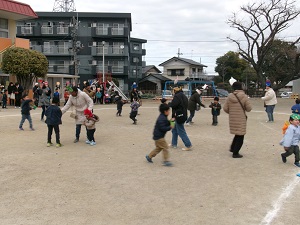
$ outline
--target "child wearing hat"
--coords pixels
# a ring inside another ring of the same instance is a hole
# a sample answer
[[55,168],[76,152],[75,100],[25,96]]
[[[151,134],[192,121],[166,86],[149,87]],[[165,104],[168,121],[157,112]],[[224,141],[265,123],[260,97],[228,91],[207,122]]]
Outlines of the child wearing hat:
[[86,121],[85,119],[84,125],[85,125],[87,129],[87,133],[88,141],[87,139],[86,144],[90,144],[91,146],[96,145],[95,138],[94,139],[94,134],[96,130],[95,125],[95,123],[99,121],[99,117],[91,112],[93,111],[88,110],[90,109],[85,109],[84,112],[85,117],[86,115]]
[[52,101],[52,104],[46,109],[45,113],[46,119],[45,123],[47,124],[48,130],[47,147],[49,147],[53,145],[51,141],[52,134],[54,128],[56,139],[56,147],[58,148],[62,146],[60,142],[60,134],[59,125],[62,124],[62,119],[61,121],[62,113],[59,107],[58,108],[59,98],[55,97],[54,97]]
[[281,154],[282,159],[283,163],[284,163],[288,162],[286,158],[294,153],[295,157],[295,161],[294,164],[296,167],[300,167],[299,159],[299,146],[298,146],[300,139],[300,130],[299,123],[300,115],[298,114],[292,114],[289,119],[290,124],[287,129],[285,133],[283,138],[280,143],[284,148],[285,152]]
[[300,99],[296,99],[295,102],[296,104],[291,107],[292,113],[300,114]]
[[217,126],[218,122],[217,116],[218,117],[220,115],[221,105],[219,102],[219,97],[215,97],[214,100],[214,102],[211,102],[211,103],[209,107],[211,108],[212,118],[212,122],[213,120],[212,124],[213,126]]

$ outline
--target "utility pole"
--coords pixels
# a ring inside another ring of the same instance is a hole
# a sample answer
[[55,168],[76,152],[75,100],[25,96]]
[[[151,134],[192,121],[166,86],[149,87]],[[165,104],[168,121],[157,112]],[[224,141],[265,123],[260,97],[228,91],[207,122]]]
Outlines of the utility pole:
[[178,53],[177,54],[179,59],[181,54],[182,56],[183,54],[184,53],[180,53],[180,48],[178,48]]
[[76,10],[74,2],[74,0],[55,0],[54,6],[53,8],[53,12],[75,12]]
[[72,47],[71,47],[74,63],[74,71],[75,69],[74,75],[77,76],[78,76],[79,66],[79,62],[77,53],[81,48],[81,42],[77,40],[78,24],[78,16],[76,19],[73,15],[71,23],[73,27],[72,28],[71,32],[72,42]]

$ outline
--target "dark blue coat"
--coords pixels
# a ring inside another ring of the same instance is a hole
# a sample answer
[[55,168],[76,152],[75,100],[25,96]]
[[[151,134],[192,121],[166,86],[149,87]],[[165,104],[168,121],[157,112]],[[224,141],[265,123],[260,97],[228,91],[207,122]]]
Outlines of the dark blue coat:
[[45,112],[45,116],[47,117],[45,123],[48,125],[57,125],[62,124],[61,117],[62,117],[62,113],[60,109],[57,105],[50,105]]
[[171,130],[170,122],[169,121],[166,115],[165,115],[161,113],[158,118],[155,125],[153,133],[153,139],[156,140],[163,138],[164,138],[167,131]]

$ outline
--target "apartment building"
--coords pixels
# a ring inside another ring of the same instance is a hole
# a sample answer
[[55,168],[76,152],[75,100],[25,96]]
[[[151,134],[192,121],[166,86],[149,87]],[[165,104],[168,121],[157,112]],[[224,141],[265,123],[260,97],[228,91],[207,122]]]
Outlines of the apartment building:
[[37,12],[38,18],[19,21],[17,24],[17,37],[28,38],[30,41],[30,48],[43,53],[47,58],[49,62],[48,74],[68,74],[79,75],[81,84],[85,81],[95,78],[100,78],[102,82],[104,68],[105,79],[109,77],[118,78],[120,89],[126,92],[130,87],[132,83],[142,78],[142,68],[145,64],[142,57],[147,53],[143,46],[147,41],[143,39],[131,38],[132,25],[130,13],[104,13],[82,12]]
[[1,70],[1,65],[3,54],[7,49],[14,46],[16,47],[20,47],[29,49],[30,43],[29,45],[29,40],[22,38],[16,38],[16,21],[22,20],[33,19],[37,18],[37,15],[32,9],[29,5],[22,3],[9,0],[0,0],[0,84],[5,85],[10,80],[15,81],[13,77],[9,77],[9,74],[4,74]]

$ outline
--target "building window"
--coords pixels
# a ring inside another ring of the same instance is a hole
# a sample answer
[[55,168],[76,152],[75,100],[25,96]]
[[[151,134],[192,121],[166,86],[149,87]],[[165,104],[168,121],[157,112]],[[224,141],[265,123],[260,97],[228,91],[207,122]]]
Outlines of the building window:
[[113,24],[112,31],[112,35],[123,35],[124,33],[124,24]]
[[97,35],[108,35],[108,32],[109,24],[99,23],[97,23],[96,32]]
[[8,38],[8,20],[6,19],[0,18],[0,37]]
[[171,69],[167,70],[167,75],[172,76],[184,76],[184,69]]
[[135,51],[139,51],[140,49],[140,45],[138,44],[133,44],[133,50]]

